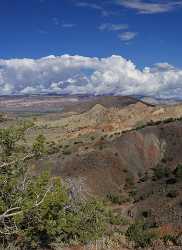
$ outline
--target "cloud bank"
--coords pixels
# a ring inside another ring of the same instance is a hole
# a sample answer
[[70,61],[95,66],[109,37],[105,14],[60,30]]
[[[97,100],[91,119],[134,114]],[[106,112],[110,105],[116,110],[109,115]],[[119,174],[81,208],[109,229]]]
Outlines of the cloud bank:
[[95,58],[79,56],[61,55],[63,56],[50,56],[37,59],[10,59],[8,60],[0,59],[0,95],[21,94],[41,94],[46,93],[69,94],[85,94],[100,95],[104,94],[125,95],[137,95],[154,96],[160,98],[182,98],[182,69],[178,69],[167,63],[158,63],[151,67],[146,67],[142,70],[139,70],[131,61],[119,56],[114,55],[107,58]]

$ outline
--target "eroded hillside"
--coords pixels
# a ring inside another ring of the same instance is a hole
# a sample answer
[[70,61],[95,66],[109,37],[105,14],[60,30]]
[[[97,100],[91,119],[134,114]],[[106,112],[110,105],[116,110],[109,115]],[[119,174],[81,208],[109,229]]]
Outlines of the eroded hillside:
[[[167,242],[176,249],[182,247],[176,237],[182,234],[182,224],[181,220],[182,216],[182,189],[181,172],[182,156],[181,152],[182,144],[182,104],[170,105],[171,106],[163,105],[152,106],[134,99],[126,98],[120,103],[121,98],[112,98],[110,99],[101,97],[88,102],[84,100],[85,104],[81,103],[79,108],[76,104],[74,109],[69,108],[68,112],[54,113],[33,117],[35,126],[26,133],[27,142],[31,145],[35,137],[41,133],[46,137],[47,153],[38,160],[32,160],[28,163],[34,167],[34,174],[38,174],[48,168],[51,172],[52,176],[61,176],[66,184],[71,188],[71,194],[74,200],[78,197],[86,198],[92,196],[102,199],[118,214],[129,221],[127,225],[118,226],[117,230],[121,230],[125,234],[129,226],[137,221],[145,221],[145,224],[149,230],[155,231],[162,241],[161,245],[154,245],[152,249],[158,250],[163,249],[168,249]],[[135,249],[123,242],[127,239],[123,239],[118,249]]]

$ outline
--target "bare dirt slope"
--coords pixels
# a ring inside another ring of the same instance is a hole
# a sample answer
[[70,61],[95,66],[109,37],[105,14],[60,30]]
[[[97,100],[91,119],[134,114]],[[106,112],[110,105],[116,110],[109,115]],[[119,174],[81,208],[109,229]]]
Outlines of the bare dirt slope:
[[102,140],[97,140],[90,145],[85,149],[83,145],[79,145],[76,150],[68,155],[63,155],[59,153],[55,159],[55,155],[48,157],[46,165],[52,164],[52,168],[53,174],[68,177],[79,177],[84,179],[87,187],[97,194],[105,194],[112,190],[117,190],[121,189],[125,183],[128,176],[132,175],[136,180],[146,172],[157,166],[160,162],[165,160],[169,167],[174,168],[177,164],[182,162],[182,156],[181,152],[182,144],[182,122],[179,121],[171,123],[158,125],[159,126],[151,126],[135,131],[127,132],[111,140],[104,137]]

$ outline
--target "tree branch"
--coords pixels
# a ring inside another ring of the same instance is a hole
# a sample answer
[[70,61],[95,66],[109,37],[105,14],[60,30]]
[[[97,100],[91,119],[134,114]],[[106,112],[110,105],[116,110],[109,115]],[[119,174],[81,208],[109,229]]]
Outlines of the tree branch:
[[32,158],[36,155],[34,154],[29,154],[24,157],[20,159],[17,159],[13,161],[9,162],[3,162],[0,166],[0,168],[2,168],[10,166],[15,164],[19,161],[23,162]]
[[34,207],[37,207],[41,205],[44,201],[47,195],[50,191],[52,187],[52,185],[50,185],[46,191],[42,198],[38,203],[37,201]]
[[[6,218],[8,218],[21,214],[23,211],[19,209],[21,209],[21,207],[13,207],[15,208],[11,208],[7,210],[1,215],[0,214],[0,219],[1,221],[5,219]],[[48,193],[51,191],[52,185],[50,185],[45,192],[42,198],[39,202],[37,200],[35,203],[32,207],[33,208],[40,206],[44,201]],[[20,210],[21,211],[14,212],[12,212],[17,210]]]
[[15,208],[11,208],[7,210],[1,215],[0,216],[0,220],[4,220],[3,219],[11,217],[17,214],[18,213],[20,213],[20,211],[12,213],[12,212],[20,209],[20,207],[13,207]]

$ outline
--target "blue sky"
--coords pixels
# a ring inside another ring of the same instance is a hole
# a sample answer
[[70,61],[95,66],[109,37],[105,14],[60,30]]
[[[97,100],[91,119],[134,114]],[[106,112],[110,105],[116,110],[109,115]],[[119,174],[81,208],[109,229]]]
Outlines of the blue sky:
[[57,93],[62,94],[89,94],[100,95],[104,94],[125,95],[144,95],[162,98],[182,98],[182,62],[181,58],[182,52],[182,0],[0,0],[0,95],[13,94]]
[[[0,12],[0,58],[21,58],[25,57],[36,58],[53,54],[58,55],[66,54],[88,56],[107,57],[116,54],[132,60],[138,67],[149,66],[157,62],[167,62],[178,67],[182,67],[182,62],[181,58],[182,50],[182,5],[176,5],[168,7],[170,2],[175,1],[141,1],[133,0],[129,1],[115,0],[78,0],[4,0],[0,0],[1,5]],[[127,29],[114,30],[107,28],[101,30],[98,28],[105,24],[115,25],[128,25]],[[154,5],[143,5],[156,2],[162,9],[158,8],[153,10]],[[126,2],[138,2],[138,5],[128,6]],[[128,37],[128,41],[122,41],[123,33]],[[143,7],[147,8],[147,13],[141,13]]]

